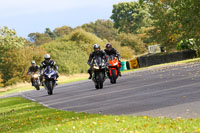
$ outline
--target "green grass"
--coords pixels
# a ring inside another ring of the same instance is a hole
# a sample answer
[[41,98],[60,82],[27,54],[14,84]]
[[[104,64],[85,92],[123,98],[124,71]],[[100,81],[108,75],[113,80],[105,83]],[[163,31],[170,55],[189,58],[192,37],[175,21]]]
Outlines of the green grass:
[[0,96],[6,95],[18,92],[20,92],[28,90],[34,90],[35,88],[28,86],[24,86],[22,87],[14,87],[11,89],[1,92],[0,91]]
[[178,118],[176,119],[160,118],[156,118],[144,116],[119,116],[109,115],[91,114],[81,113],[69,112],[46,108],[35,102],[30,101],[19,97],[13,97],[11,98],[0,99],[0,132],[3,133],[25,132],[28,133],[71,133],[75,132],[80,133],[123,133],[121,132],[128,133],[185,133],[189,133],[200,132],[200,118],[192,119],[182,119]]

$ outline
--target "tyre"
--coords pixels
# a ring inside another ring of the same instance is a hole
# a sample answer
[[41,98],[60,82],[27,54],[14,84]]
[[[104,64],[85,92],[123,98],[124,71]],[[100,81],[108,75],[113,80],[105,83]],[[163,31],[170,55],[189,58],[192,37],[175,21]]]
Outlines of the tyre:
[[104,76],[105,76],[103,72],[100,72],[99,75],[99,83],[100,81],[99,86],[101,90],[103,88]]
[[100,87],[98,83],[97,82],[97,86],[96,84],[95,87],[96,89],[100,89]]
[[113,78],[110,78],[110,83],[113,84]]
[[117,83],[116,82],[117,77],[116,72],[115,70],[110,71],[112,72],[112,75],[111,82],[113,84]]
[[48,93],[48,95],[52,95],[53,94],[52,90],[49,90]]
[[35,90],[40,90],[40,87],[38,86],[34,87],[37,89]]
[[40,90],[40,87],[38,82],[35,82],[35,86],[36,90]]
[[48,82],[47,81],[48,94],[48,95],[52,95],[53,93],[53,86],[52,81]]
[[100,89],[104,88],[103,87],[103,83],[100,83]]

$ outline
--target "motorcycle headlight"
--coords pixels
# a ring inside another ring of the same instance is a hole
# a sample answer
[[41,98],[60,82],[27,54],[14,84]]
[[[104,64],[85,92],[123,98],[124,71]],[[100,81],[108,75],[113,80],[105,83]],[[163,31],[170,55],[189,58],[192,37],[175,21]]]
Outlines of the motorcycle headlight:
[[92,67],[95,69],[99,69],[99,67],[97,66]]
[[38,78],[40,76],[38,74],[34,74],[33,76],[34,78]]
[[114,62],[114,66],[118,65],[117,61],[115,64]]
[[51,75],[49,73],[48,77],[51,78]]

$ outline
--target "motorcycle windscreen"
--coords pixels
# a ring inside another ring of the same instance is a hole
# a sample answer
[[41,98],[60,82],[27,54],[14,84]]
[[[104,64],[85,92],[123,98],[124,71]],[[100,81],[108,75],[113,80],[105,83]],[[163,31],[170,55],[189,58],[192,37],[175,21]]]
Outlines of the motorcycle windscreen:
[[102,66],[104,64],[104,60],[99,56],[97,58],[96,56],[94,62],[95,62],[97,66]]

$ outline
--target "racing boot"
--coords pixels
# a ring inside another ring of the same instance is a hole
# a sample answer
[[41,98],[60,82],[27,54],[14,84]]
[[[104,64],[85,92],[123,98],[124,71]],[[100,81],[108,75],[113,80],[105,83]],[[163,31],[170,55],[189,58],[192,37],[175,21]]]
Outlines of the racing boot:
[[89,73],[89,78],[87,79],[92,79],[92,75],[93,74]]
[[121,78],[122,75],[121,74],[120,68],[118,68],[118,74]]

